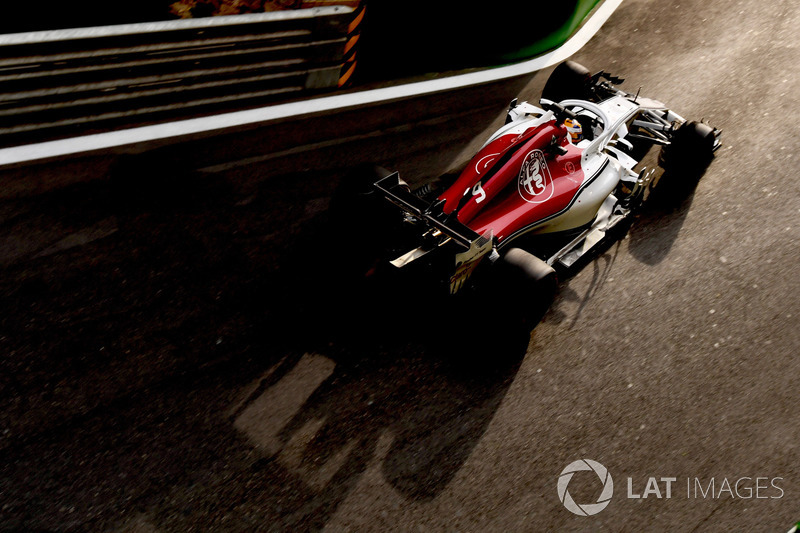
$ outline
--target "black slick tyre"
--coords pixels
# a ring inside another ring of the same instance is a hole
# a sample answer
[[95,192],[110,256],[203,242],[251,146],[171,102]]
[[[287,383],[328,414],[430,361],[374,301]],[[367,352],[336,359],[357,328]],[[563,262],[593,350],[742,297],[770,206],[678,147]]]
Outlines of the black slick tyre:
[[665,170],[653,192],[655,200],[670,205],[678,204],[690,195],[697,185],[713,158],[716,140],[716,130],[709,125],[693,121],[682,124],[673,134],[670,144],[663,147],[659,153],[658,165]]
[[682,124],[674,133],[671,143],[661,149],[659,156],[659,165],[667,171],[672,169],[702,171],[707,167],[713,157],[714,147],[716,138],[714,128],[701,122],[692,121]]
[[493,280],[491,284],[495,298],[495,316],[499,321],[520,326],[529,331],[541,320],[549,308],[557,290],[557,278],[555,270],[541,259],[519,248],[511,248],[505,252],[493,267]]
[[565,61],[557,66],[550,75],[542,91],[542,98],[557,102],[568,99],[587,99],[589,96],[589,84],[591,77],[590,71],[585,66],[573,61]]

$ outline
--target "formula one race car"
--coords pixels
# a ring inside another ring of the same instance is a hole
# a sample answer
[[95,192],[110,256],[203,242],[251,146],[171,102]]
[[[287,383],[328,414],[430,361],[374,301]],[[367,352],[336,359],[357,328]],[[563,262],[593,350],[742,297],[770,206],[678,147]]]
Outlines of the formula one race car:
[[[334,220],[357,233],[362,244],[350,256],[360,276],[410,276],[430,282],[434,290],[456,296],[488,288],[491,295],[509,295],[496,311],[525,320],[525,325],[536,325],[555,295],[557,270],[571,268],[579,259],[622,228],[655,190],[699,180],[719,146],[719,130],[701,122],[687,121],[661,103],[616,88],[623,80],[602,71],[592,76],[586,68],[571,61],[556,67],[545,86],[539,106],[512,101],[505,125],[492,135],[455,180],[437,187],[426,184],[413,190],[397,174],[379,168],[369,172],[359,172],[343,180],[331,203]],[[658,164],[665,172],[637,167],[652,146],[660,146]]]

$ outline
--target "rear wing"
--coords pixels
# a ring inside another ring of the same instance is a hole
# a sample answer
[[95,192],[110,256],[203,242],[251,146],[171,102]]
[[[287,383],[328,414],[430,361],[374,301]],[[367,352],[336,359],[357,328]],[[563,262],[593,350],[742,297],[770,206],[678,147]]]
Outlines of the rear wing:
[[405,185],[401,183],[398,171],[374,183],[374,187],[389,201],[398,206],[411,215],[423,221],[429,226],[437,229],[468,250],[472,243],[481,237],[480,235],[456,219],[455,215],[449,216],[443,212],[444,201],[437,201],[429,204],[411,193]]

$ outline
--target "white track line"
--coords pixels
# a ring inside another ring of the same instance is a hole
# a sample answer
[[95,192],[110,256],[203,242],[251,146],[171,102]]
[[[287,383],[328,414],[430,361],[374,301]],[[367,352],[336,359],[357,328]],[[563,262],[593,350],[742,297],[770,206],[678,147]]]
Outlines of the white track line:
[[0,149],[0,166],[39,161],[147,142],[198,135],[205,136],[212,132],[339,109],[355,108],[360,106],[456,89],[532,73],[563,61],[578,51],[590,40],[624,0],[605,0],[586,23],[562,46],[537,58],[507,66],[443,78],[383,88],[330,96],[242,111],[79,137]]

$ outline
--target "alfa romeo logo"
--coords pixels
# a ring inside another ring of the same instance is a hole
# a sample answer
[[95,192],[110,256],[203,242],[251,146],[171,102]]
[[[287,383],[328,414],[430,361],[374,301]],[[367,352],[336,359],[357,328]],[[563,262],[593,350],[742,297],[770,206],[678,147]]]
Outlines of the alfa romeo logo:
[[[557,488],[560,501],[571,512],[577,515],[584,516],[592,516],[602,511],[609,503],[613,495],[613,481],[611,476],[607,469],[601,464],[588,458],[571,462],[559,475]],[[575,472],[593,470],[597,475],[603,485],[602,492],[595,503],[581,504],[576,503],[571,496],[568,490],[568,486]]]
[[526,202],[533,203],[541,203],[551,198],[553,194],[554,190],[552,179],[544,154],[541,150],[533,150],[526,155],[522,164],[518,178],[518,189],[521,196]]

